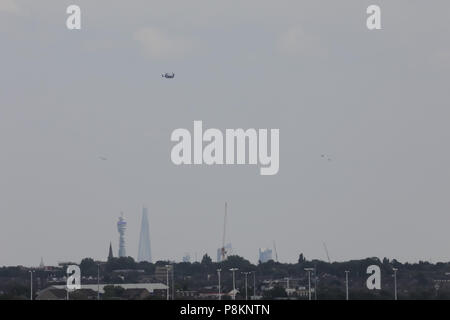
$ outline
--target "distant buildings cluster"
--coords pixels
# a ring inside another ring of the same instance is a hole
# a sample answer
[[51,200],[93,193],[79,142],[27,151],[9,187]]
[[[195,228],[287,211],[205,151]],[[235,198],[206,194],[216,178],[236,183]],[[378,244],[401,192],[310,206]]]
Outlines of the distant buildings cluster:
[[[152,262],[150,236],[148,214],[148,209],[144,207],[142,213],[141,225],[138,251],[137,262]],[[125,232],[127,227],[127,223],[122,213],[117,222],[117,228],[119,235],[119,242],[118,257],[126,257],[126,247]],[[227,243],[225,246],[217,249],[217,262],[221,262],[227,256],[233,255],[233,248],[231,243]],[[272,253],[272,249],[264,248],[259,248],[258,261],[264,263],[273,259]],[[191,256],[187,253],[182,257],[182,262],[191,262]],[[110,246],[108,258],[112,258],[113,254],[111,243]]]
[[[141,227],[139,242],[137,262],[141,262],[145,261],[148,262],[152,262],[151,251],[150,237],[148,217],[148,210],[144,206],[142,214]],[[124,218],[122,213],[117,223],[117,227],[119,234],[119,242],[118,257],[127,257],[126,251],[125,230],[126,232],[127,223]],[[110,246],[108,258],[112,258],[113,256],[112,246],[110,243]]]

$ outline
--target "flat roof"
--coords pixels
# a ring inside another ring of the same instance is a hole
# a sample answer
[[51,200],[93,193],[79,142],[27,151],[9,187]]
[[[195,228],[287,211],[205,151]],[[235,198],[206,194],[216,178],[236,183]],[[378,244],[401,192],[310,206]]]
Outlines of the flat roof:
[[[167,290],[167,285],[166,285],[162,283],[127,283],[123,284],[122,283],[118,284],[83,284],[81,285],[81,289],[90,289],[96,292],[99,288],[100,293],[104,293],[104,287],[107,286],[117,286],[121,287],[125,289],[145,289],[151,293],[153,293],[155,289],[156,290]],[[61,289],[67,290],[66,289],[66,285],[53,285],[52,288]]]

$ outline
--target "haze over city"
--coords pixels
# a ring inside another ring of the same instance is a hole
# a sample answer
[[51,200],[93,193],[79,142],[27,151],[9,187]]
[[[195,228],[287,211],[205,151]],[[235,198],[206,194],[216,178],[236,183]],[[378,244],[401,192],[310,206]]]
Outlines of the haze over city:
[[[1,148],[0,183],[0,265],[38,265],[42,256],[47,265],[89,257],[105,260],[111,241],[116,255],[119,237],[116,224],[122,211],[127,222],[126,238],[127,254],[137,258],[142,207],[148,208],[153,261],[169,259],[179,261],[186,252],[199,259],[207,252],[214,259],[222,241],[224,202],[228,202],[227,242],[233,243],[233,252],[256,263],[259,247],[271,247],[275,239],[280,262],[296,262],[301,252],[309,259],[327,260],[322,243],[326,242],[332,260],[348,260],[374,256],[394,258],[400,261],[449,261],[450,153],[449,101],[450,47],[449,1],[376,1],[383,9],[382,31],[367,31],[365,8],[374,1],[349,0],[341,1],[236,0],[217,2],[203,0],[181,1],[61,1],[4,0],[0,2],[0,144]],[[191,128],[194,120],[202,120],[205,128],[280,128],[280,170],[276,176],[260,176],[256,166],[175,166],[170,159],[170,135],[175,128]],[[82,30],[73,33],[65,28],[66,7],[74,2],[82,8]],[[175,79],[161,78],[162,72],[175,72]]]

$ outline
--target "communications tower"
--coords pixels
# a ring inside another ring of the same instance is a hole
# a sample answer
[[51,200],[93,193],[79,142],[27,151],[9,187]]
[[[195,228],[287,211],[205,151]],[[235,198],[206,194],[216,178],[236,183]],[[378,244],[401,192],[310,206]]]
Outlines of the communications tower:
[[125,232],[127,223],[123,217],[123,213],[122,213],[117,223],[117,226],[119,234],[119,248],[118,257],[126,257],[125,238]]

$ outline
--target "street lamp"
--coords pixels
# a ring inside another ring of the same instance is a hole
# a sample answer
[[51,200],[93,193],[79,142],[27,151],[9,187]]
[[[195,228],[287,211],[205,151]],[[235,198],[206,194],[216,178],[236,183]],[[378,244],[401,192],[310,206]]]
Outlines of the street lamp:
[[221,300],[221,269],[217,269],[218,277],[218,300]]
[[249,273],[250,275],[250,272],[242,272],[243,275],[244,273],[245,279],[245,294],[246,300],[248,300],[247,287],[247,278]]
[[394,274],[394,299],[396,300],[398,299],[397,292],[397,274],[398,268],[393,268]]
[[256,299],[256,271],[253,271],[253,299]]
[[171,265],[171,270],[172,286],[172,300],[175,300],[175,288],[174,273],[174,264]]
[[236,298],[236,294],[235,281],[235,271],[240,270],[237,268],[231,268],[230,271],[232,272],[233,282],[233,300],[237,299]]
[[100,277],[100,264],[97,264],[98,269],[97,278],[97,300],[100,300],[100,287],[99,283]]
[[166,278],[167,294],[167,300],[169,300],[169,294],[170,290],[169,283],[169,271],[170,265],[165,265],[166,269]]
[[318,281],[317,270],[315,267],[314,272],[314,300],[317,300],[317,283]]
[[346,280],[346,300],[349,300],[349,284],[348,275],[350,271],[346,270],[345,272]]
[[304,269],[307,273],[308,271],[308,295],[310,301],[311,299],[311,272],[314,271],[314,268],[306,268]]
[[33,300],[33,273],[36,271],[32,270],[29,270],[30,276],[30,300]]

